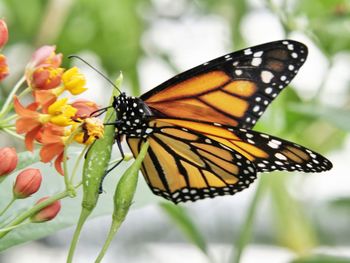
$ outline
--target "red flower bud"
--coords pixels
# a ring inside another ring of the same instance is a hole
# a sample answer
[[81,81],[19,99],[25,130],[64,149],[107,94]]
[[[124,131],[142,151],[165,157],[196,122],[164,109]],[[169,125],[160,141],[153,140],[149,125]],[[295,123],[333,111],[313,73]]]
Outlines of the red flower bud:
[[7,65],[6,57],[4,55],[0,54],[0,81],[1,81],[8,76],[9,72],[8,63]]
[[[51,220],[56,217],[56,216],[59,212],[61,208],[61,204],[59,200],[56,201],[45,207],[31,217],[31,222],[35,223],[39,223]],[[43,197],[36,202],[36,204],[38,204],[44,201],[50,197]]]
[[83,99],[78,99],[70,105],[78,110],[75,116],[75,118],[85,118],[90,117],[91,113],[98,110],[98,106],[95,102]]
[[4,148],[0,148],[0,176],[2,176],[6,175],[10,173],[16,168],[18,160],[17,154],[15,148],[6,147]]
[[42,179],[42,176],[39,169],[38,169],[29,168],[24,170],[17,176],[16,181],[13,187],[13,193],[15,198],[20,199],[26,198],[30,196],[32,194],[38,191],[40,187]]
[[7,43],[8,39],[8,31],[6,23],[4,20],[0,19],[0,49]]

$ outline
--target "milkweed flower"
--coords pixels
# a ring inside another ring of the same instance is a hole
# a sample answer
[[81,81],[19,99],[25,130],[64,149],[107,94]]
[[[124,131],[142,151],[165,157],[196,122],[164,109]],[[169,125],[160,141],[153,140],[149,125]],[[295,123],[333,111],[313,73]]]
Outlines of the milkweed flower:
[[70,132],[63,128],[52,124],[48,124],[45,128],[42,133],[41,139],[42,147],[40,150],[40,157],[42,162],[46,163],[51,161],[55,158],[54,165],[56,170],[62,175],[65,175],[62,168],[62,164],[64,155],[64,151]]
[[95,140],[103,137],[104,132],[104,128],[103,124],[101,120],[96,118],[86,118],[81,125],[82,129],[83,130],[74,137],[74,138],[76,142],[83,144],[89,145],[95,141]]
[[33,93],[36,102],[37,102],[45,108],[49,105],[53,103],[64,91],[68,91],[73,95],[77,95],[87,90],[86,86],[85,88],[86,81],[85,77],[79,72],[78,68],[74,67],[66,71],[62,68],[55,68],[52,67],[48,68],[39,68],[35,70],[32,76],[32,83]]
[[[58,199],[57,201],[55,201],[49,205],[45,207],[35,214],[30,218],[31,222],[35,223],[39,223],[51,220],[55,218],[59,212],[61,208],[61,203]],[[36,202],[36,204],[38,204],[48,199],[50,197],[43,197]]]
[[42,181],[42,177],[41,173],[39,169],[28,168],[19,173],[16,179],[15,183],[13,187],[13,194],[15,198],[20,199],[26,198],[35,193],[39,190]]
[[59,126],[68,126],[72,124],[73,124],[73,122],[72,117],[76,115],[77,109],[68,104],[67,105],[68,99],[69,98],[63,98],[61,99],[56,101],[48,107],[48,113],[50,116],[50,122]]
[[0,148],[0,176],[5,176],[13,171],[16,167],[18,162],[18,157],[15,148],[6,147],[4,148]]
[[51,67],[40,67],[34,70],[32,74],[29,83],[30,81],[30,86],[35,90],[47,90],[52,89],[60,85],[61,84],[61,80],[64,69],[62,68],[58,68],[50,66]]

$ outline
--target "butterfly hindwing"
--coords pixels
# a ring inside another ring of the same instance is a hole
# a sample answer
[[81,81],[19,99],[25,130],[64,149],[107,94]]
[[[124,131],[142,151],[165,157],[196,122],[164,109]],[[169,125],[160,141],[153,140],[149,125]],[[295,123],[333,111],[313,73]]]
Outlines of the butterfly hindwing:
[[262,133],[256,131],[213,123],[207,123],[195,120],[163,118],[161,121],[187,129],[189,129],[223,145],[239,153],[252,162],[255,166],[258,172],[263,172],[277,170],[299,171],[308,172],[319,172],[329,170],[332,166],[331,162],[319,154],[308,149],[300,145],[269,135]]
[[292,80],[307,57],[307,50],[306,46],[298,42],[290,40],[284,40],[267,43],[229,54],[210,61],[176,76],[141,96],[142,100],[150,107],[155,116],[193,119],[203,121],[219,123],[242,128],[252,128],[270,103],[279,93]]
[[[234,129],[234,133],[244,142],[248,143],[253,146],[258,148],[264,152],[268,153],[268,157],[263,158],[259,157],[255,157],[254,163],[258,172],[265,172],[277,170],[297,171],[308,172],[320,172],[330,170],[332,167],[332,163],[327,159],[321,155],[313,151],[295,143],[263,133],[251,130],[241,129]],[[249,150],[245,149],[248,153]],[[251,151],[250,154],[254,154]]]
[[[181,202],[190,201],[221,195],[232,195],[246,188],[255,180],[256,176],[255,165],[241,154],[234,150],[195,131],[172,124],[162,120],[152,120],[148,127],[152,127],[152,131],[147,138],[150,144],[148,152],[143,162],[142,172],[147,182],[154,193],[172,201],[176,203]],[[128,138],[127,141],[134,155],[137,156],[144,139],[138,138]]]

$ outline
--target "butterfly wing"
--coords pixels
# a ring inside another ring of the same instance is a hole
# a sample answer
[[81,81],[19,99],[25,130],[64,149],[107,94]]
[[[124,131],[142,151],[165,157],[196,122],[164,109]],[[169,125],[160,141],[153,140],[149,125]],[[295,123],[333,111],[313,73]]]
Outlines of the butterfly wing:
[[152,130],[146,139],[136,138],[127,138],[127,142],[135,157],[138,155],[144,140],[148,140],[150,144],[141,169],[146,181],[154,193],[172,201],[175,203],[210,198],[220,195],[232,195],[248,187],[256,178],[256,173],[255,166],[246,158],[238,152],[193,130],[188,129],[171,123],[166,121],[156,119],[149,122],[149,126]]
[[198,121],[182,119],[169,119],[165,118],[161,121],[180,127],[191,130],[204,136],[209,140],[220,143],[221,147],[225,147],[234,150],[242,155],[253,163],[257,172],[264,172],[278,170],[310,172],[319,172],[326,171],[332,168],[331,162],[321,155],[313,151],[295,143],[291,142],[269,135],[255,131],[246,129],[212,123],[206,123]]
[[172,78],[140,97],[150,107],[155,116],[193,119],[210,122],[214,122],[242,128],[252,128],[256,122],[271,102],[279,93],[292,80],[307,57],[307,47],[299,42],[288,40],[267,43],[232,53],[218,58],[184,72]]

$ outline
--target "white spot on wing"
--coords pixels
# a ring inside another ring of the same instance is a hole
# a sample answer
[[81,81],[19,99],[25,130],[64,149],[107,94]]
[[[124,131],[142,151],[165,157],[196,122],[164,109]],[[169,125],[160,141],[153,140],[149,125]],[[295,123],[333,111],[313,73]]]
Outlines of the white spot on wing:
[[270,71],[265,70],[261,72],[261,80],[265,83],[270,83],[270,82],[274,76]]

